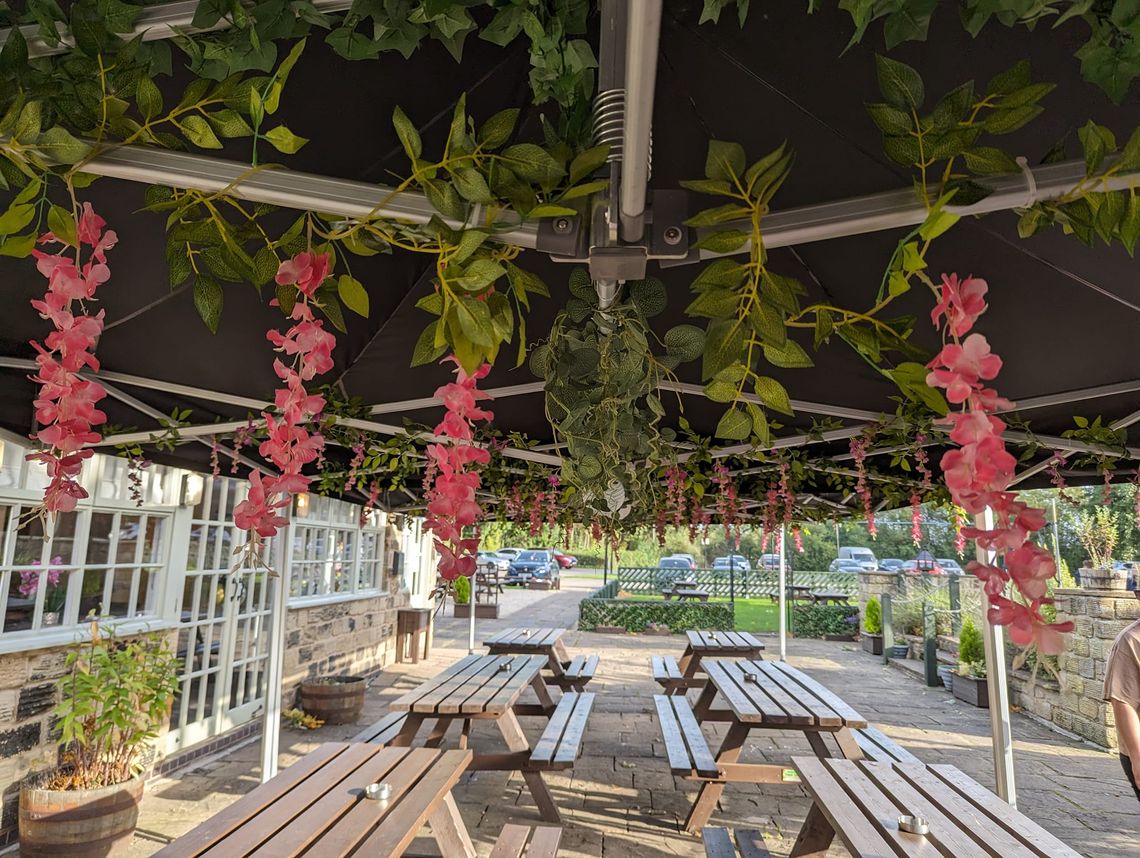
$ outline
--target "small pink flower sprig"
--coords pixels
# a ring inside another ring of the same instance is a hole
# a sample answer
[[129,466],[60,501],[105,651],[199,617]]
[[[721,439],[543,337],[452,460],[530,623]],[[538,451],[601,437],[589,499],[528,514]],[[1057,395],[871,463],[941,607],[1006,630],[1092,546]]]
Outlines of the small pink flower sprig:
[[[88,496],[79,482],[83,462],[95,453],[89,446],[101,439],[94,427],[106,422],[106,415],[95,406],[107,393],[97,381],[83,379],[79,374],[85,367],[97,372],[100,365],[93,352],[103,329],[104,310],[93,316],[87,313],[83,302],[94,300],[96,288],[110,279],[105,253],[118,243],[115,231],[104,231],[106,222],[93,211],[90,203],[84,203],[71,242],[46,231],[37,243],[62,245],[56,254],[33,250],[38,271],[48,279],[48,288],[42,300],[32,300],[30,305],[55,327],[42,344],[32,340],[38,370],[31,380],[41,385],[34,403],[36,420],[42,427],[33,436],[43,447],[26,458],[46,465],[49,479],[42,505],[35,513],[49,516],[75,510],[78,500]],[[84,246],[91,248],[87,262],[82,261]]]
[[877,538],[877,531],[872,504],[872,494],[868,484],[865,464],[865,460],[870,444],[870,439],[865,437],[857,437],[850,440],[849,449],[854,461],[857,474],[856,481],[856,493],[862,501],[869,534],[873,538]]
[[727,467],[719,461],[714,464],[712,480],[717,487],[717,492],[715,500],[715,508],[723,526],[726,540],[732,545],[739,549],[741,531],[740,512],[736,485]]
[[318,432],[310,432],[304,425],[317,421],[326,403],[322,396],[308,393],[305,383],[333,368],[332,352],[336,339],[314,315],[315,293],[330,273],[332,261],[329,254],[304,251],[280,264],[276,277],[278,285],[295,285],[299,294],[288,316],[295,323],[284,333],[272,328],[265,334],[277,351],[293,359],[290,365],[275,357],[274,370],[284,384],[275,393],[276,415],[268,411],[262,412],[268,436],[259,446],[259,454],[270,460],[281,472],[280,476],[263,477],[258,471],[251,472],[248,496],[234,510],[235,526],[252,534],[245,546],[249,557],[259,564],[262,541],[275,535],[287,522],[286,511],[295,495],[308,490],[311,479],[302,473],[303,466],[317,459],[324,447],[324,436]]
[[673,526],[679,528],[685,521],[686,504],[685,485],[687,474],[685,470],[676,465],[670,465],[665,472],[666,503],[671,515]]
[[[1035,646],[1044,654],[1059,654],[1065,648],[1064,634],[1073,630],[1073,622],[1048,624],[1039,609],[1053,601],[1047,597],[1047,581],[1057,573],[1051,553],[1030,540],[1030,535],[1045,526],[1045,512],[1016,500],[1016,494],[1007,490],[1017,461],[1006,449],[1001,434],[1007,426],[994,412],[1014,407],[983,383],[995,379],[1003,363],[992,351],[984,335],[969,332],[987,307],[984,297],[989,287],[983,279],[943,274],[940,301],[931,313],[932,322],[951,338],[929,365],[928,386],[945,389],[948,402],[962,407],[941,421],[951,427],[950,438],[959,448],[947,451],[940,461],[945,480],[954,502],[969,514],[978,515],[988,507],[994,514],[994,529],[963,528],[961,533],[997,555],[993,564],[971,561],[967,568],[983,582],[988,602],[987,616],[991,623],[1008,626],[1011,642],[1023,647]],[[1010,582],[1022,600],[1015,600],[1004,594]]]
[[456,380],[435,390],[435,396],[444,403],[445,417],[434,429],[435,434],[446,439],[446,443],[433,443],[427,447],[430,478],[425,474],[427,506],[426,528],[433,533],[435,547],[439,555],[438,573],[446,580],[455,580],[461,575],[470,577],[475,574],[479,535],[464,538],[464,528],[477,526],[482,517],[482,509],[475,497],[482,481],[478,466],[490,463],[490,451],[474,442],[474,421],[493,420],[493,413],[480,407],[478,403],[492,397],[477,388],[477,382],[490,372],[490,364],[484,364],[472,376],[466,373],[453,354],[443,360],[455,363]]

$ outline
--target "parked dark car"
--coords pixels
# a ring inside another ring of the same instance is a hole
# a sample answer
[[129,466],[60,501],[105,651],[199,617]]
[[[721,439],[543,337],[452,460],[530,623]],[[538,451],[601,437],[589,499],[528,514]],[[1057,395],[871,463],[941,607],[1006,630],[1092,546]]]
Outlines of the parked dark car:
[[884,571],[891,572],[896,572],[900,570],[903,565],[903,560],[895,558],[887,558],[879,561],[879,568]]
[[558,582],[560,577],[560,566],[552,551],[546,550],[523,550],[511,563],[508,569],[505,583],[512,584],[527,584],[532,579],[545,579],[554,582]]

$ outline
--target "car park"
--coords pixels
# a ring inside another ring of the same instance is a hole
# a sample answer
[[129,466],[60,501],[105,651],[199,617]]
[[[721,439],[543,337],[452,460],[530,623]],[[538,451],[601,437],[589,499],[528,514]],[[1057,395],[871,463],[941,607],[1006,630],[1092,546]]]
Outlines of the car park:
[[838,559],[856,560],[864,571],[875,571],[879,568],[877,559],[874,554],[869,548],[853,546],[848,546],[839,548]]
[[887,558],[879,561],[879,569],[889,572],[896,572],[900,570],[903,565],[903,560],[896,558]]
[[552,552],[560,567],[564,569],[571,568],[577,565],[577,558],[573,556],[553,548]]
[[751,571],[751,565],[747,558],[742,555],[728,555],[715,558],[713,564],[713,569],[718,570]]
[[837,558],[829,564],[828,571],[835,573],[856,574],[865,570],[859,561],[848,558]]
[[512,584],[527,584],[533,579],[548,580],[556,584],[560,577],[560,566],[551,550],[522,550],[509,565],[505,583]]
[[477,569],[481,572],[493,572],[501,575],[505,575],[509,569],[510,561],[508,557],[500,555],[498,552],[477,552]]
[[683,559],[688,563],[688,568],[693,569],[697,568],[697,564],[693,555],[685,553],[675,553],[669,556],[672,558]]
[[945,574],[960,576],[966,572],[957,561],[947,558],[937,558],[936,562]]

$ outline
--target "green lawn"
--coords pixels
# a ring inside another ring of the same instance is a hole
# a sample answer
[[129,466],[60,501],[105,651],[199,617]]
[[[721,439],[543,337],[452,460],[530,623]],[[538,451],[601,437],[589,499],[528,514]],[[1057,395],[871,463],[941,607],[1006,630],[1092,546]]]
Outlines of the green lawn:
[[[778,606],[769,599],[745,599],[737,598],[735,602],[735,627],[737,631],[758,632],[778,632]],[[660,595],[637,594],[624,597],[631,600],[646,601],[660,600]],[[728,598],[716,597],[709,600],[713,602],[728,602]]]

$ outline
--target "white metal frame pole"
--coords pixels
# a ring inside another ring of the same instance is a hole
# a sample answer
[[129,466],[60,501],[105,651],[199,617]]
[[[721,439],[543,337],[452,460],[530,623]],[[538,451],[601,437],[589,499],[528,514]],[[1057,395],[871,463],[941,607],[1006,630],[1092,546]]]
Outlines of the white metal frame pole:
[[[1001,798],[1010,804],[1016,806],[1016,793],[1008,691],[1004,643],[1004,627],[990,623],[983,606],[984,650],[988,680],[987,684],[995,775],[996,791]],[[993,510],[987,507],[983,513],[975,516],[975,526],[981,530],[992,530],[994,525]],[[994,563],[994,553],[977,546],[976,555],[979,562],[989,564]]]
[[629,12],[627,20],[625,70],[625,121],[622,146],[622,164],[619,203],[622,240],[629,242],[639,242],[644,234],[650,146],[663,0],[629,0]]
[[786,540],[785,525],[781,523],[780,534],[779,561],[779,594],[778,598],[779,612],[779,661],[786,661],[786,565]]
[[274,566],[277,570],[278,575],[267,577],[271,588],[272,608],[269,627],[269,649],[266,669],[265,696],[262,713],[261,766],[261,782],[265,782],[277,775],[280,738],[281,714],[281,701],[285,639],[285,628],[290,572],[289,568],[291,553],[288,549],[292,538],[291,522],[276,536],[274,548]]
[[475,650],[476,630],[475,609],[476,601],[476,578],[473,574],[470,580],[471,584],[470,591],[469,607],[470,609],[468,634],[469,632],[469,654],[474,654]]

